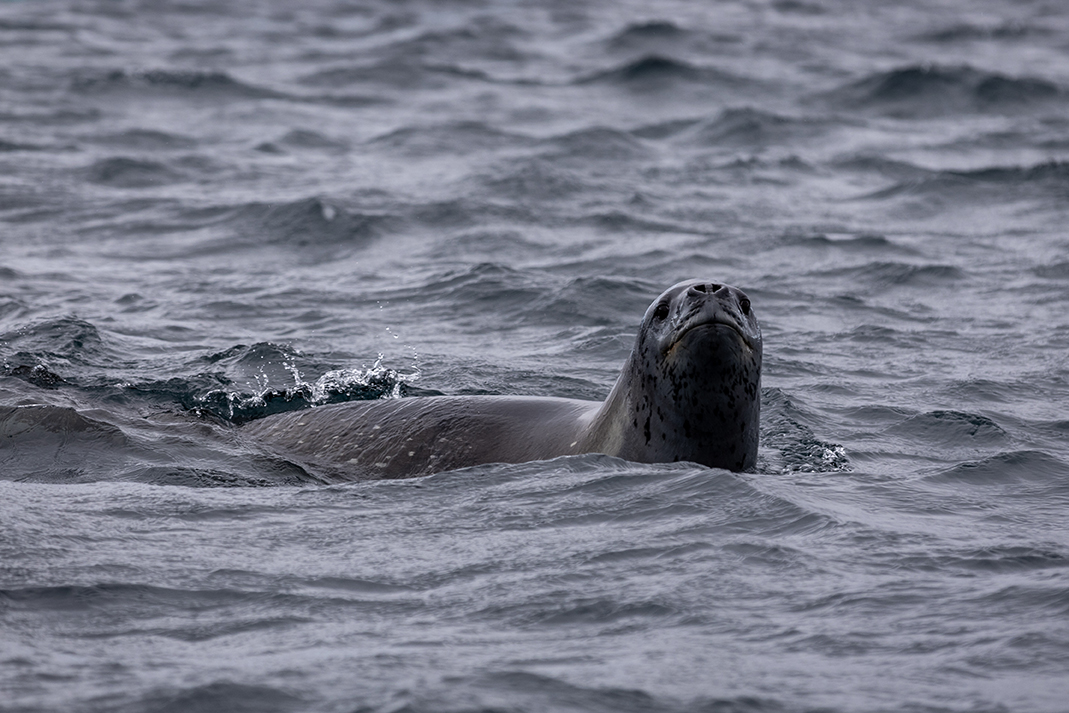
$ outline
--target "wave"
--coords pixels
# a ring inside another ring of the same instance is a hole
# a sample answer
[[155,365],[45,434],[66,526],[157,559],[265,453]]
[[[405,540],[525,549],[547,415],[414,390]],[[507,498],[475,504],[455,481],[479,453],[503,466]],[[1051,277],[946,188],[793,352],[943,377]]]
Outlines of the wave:
[[[503,317],[539,298],[543,292],[543,287],[535,282],[536,277],[527,271],[518,270],[498,263],[482,262],[463,269],[453,270],[433,276],[419,288],[411,299],[418,299],[420,303],[433,310],[456,311],[457,315],[472,311],[479,313],[484,312],[487,305],[493,305],[495,314]],[[413,292],[410,288],[404,288],[404,293]]]
[[960,463],[942,472],[924,477],[927,482],[940,483],[953,482],[995,486],[1032,484],[1049,487],[1051,490],[1063,493],[1069,492],[1066,486],[1066,479],[1069,474],[1069,464],[1062,461],[1042,451],[1034,450],[1016,450],[1002,452],[979,460]]
[[[910,170],[898,170],[898,179],[893,185],[862,196],[863,199],[883,199],[904,196],[923,196],[939,199],[951,199],[967,203],[986,202],[995,198],[1002,202],[1012,200],[1032,200],[1039,198],[1062,197],[1069,182],[1069,162],[1053,160],[1031,166],[993,166],[970,170],[930,170],[914,167]],[[883,165],[872,164],[881,174],[886,169]]]
[[678,51],[681,47],[692,48],[698,53],[707,54],[711,45],[734,45],[740,43],[743,39],[740,35],[727,33],[711,33],[707,30],[692,30],[668,19],[651,19],[646,21],[632,22],[604,39],[601,44],[608,52],[616,54],[647,55],[654,55]]
[[184,687],[160,687],[138,697],[137,701],[126,701],[115,709],[126,711],[156,711],[163,712],[186,711],[228,711],[234,713],[296,713],[309,710],[309,701],[282,687],[275,686],[251,685],[225,680],[219,680],[207,684]]
[[647,55],[620,65],[592,73],[574,80],[575,85],[607,85],[618,86],[639,91],[651,91],[664,89],[676,84],[685,83],[727,87],[739,87],[753,82],[713,68],[701,67],[683,61],[660,55]]
[[118,398],[124,388],[129,385],[125,372],[141,373],[145,364],[134,357],[136,340],[132,341],[121,333],[103,331],[91,323],[72,315],[23,323],[0,335],[0,375],[19,379],[44,390],[71,389],[95,391],[100,396]]
[[0,138],[0,153],[29,152],[56,150],[57,147],[37,144],[33,144],[18,142],[11,142]]
[[665,43],[677,43],[692,34],[674,23],[666,20],[652,20],[646,22],[630,24],[611,37],[606,43],[609,48],[615,50],[625,50],[648,49],[652,46],[660,46]]
[[103,112],[97,108],[84,107],[80,108],[72,108],[66,107],[47,110],[41,110],[37,108],[12,107],[8,106],[0,110],[0,121],[7,123],[22,123],[46,126],[51,125],[66,125],[96,122],[103,116]]
[[186,180],[186,176],[171,165],[163,162],[125,157],[113,157],[96,161],[84,170],[86,178],[91,183],[118,188],[148,188],[177,183]]
[[526,627],[548,627],[605,626],[625,624],[632,626],[671,626],[685,620],[686,614],[663,602],[655,601],[618,601],[610,597],[580,597],[555,603],[554,607],[542,602],[528,602],[512,605],[495,605],[479,611],[474,616],[496,619],[506,618],[511,626]]
[[388,216],[355,213],[319,198],[308,198],[288,203],[252,203],[237,209],[233,220],[262,230],[277,241],[301,246],[328,243],[362,243],[378,235],[389,220]]
[[935,463],[958,463],[997,452],[1011,446],[1011,438],[1007,431],[992,419],[980,414],[951,410],[935,410],[910,416],[891,425],[882,432],[880,437],[895,453],[908,454]]
[[1066,93],[1060,86],[1044,79],[1028,77],[1011,77],[997,73],[978,70],[968,66],[950,67],[915,65],[876,73],[833,91],[825,96],[835,105],[847,109],[874,109],[893,116],[916,118],[933,117],[968,112],[1015,113],[1034,110],[1035,104],[1065,99]]
[[702,143],[717,144],[725,143],[750,145],[759,144],[766,144],[772,141],[781,141],[788,138],[790,128],[795,122],[782,116],[749,108],[725,110],[718,118],[697,128],[697,140]]
[[[622,321],[627,325],[628,349],[635,329],[650,300],[662,288],[639,280],[610,277],[555,277],[539,271],[518,270],[501,263],[482,262],[466,268],[432,274],[415,290],[408,286],[400,288],[397,294],[390,290],[376,295],[384,300],[404,299],[419,306],[421,313],[431,316],[441,314],[450,318],[473,317],[506,331],[537,326],[555,325],[572,331],[580,328],[603,327]],[[502,252],[500,246],[491,252]]]
[[518,161],[511,161],[499,167],[496,172],[479,178],[481,184],[498,196],[519,200],[526,204],[542,201],[551,202],[562,201],[585,193],[590,189],[580,178],[578,173],[561,166],[559,161],[555,161],[545,158],[532,158]]
[[0,450],[0,474],[5,479],[55,483],[84,481],[93,466],[89,465],[90,460],[108,470],[122,462],[131,442],[118,426],[85,415],[70,407],[40,405],[0,406],[0,434],[4,441],[4,448]]
[[882,177],[904,183],[921,181],[930,176],[932,171],[905,161],[887,158],[883,156],[866,154],[859,154],[837,159],[830,164],[835,168],[843,170],[877,174]]
[[[688,143],[703,145],[721,145],[751,147],[760,147],[777,144],[796,144],[800,141],[821,136],[832,126],[831,121],[789,117],[748,107],[726,109],[713,120],[701,122],[685,133]],[[834,125],[841,126],[843,120],[837,120]]]
[[[367,64],[340,66],[317,70],[298,79],[299,85],[319,87],[351,87],[355,85],[375,85],[389,94],[401,87],[407,90],[418,89],[441,89],[450,86],[452,80],[458,79],[483,83],[527,84],[526,80],[498,80],[485,71],[450,63],[430,64],[418,61],[408,57],[394,58]],[[369,102],[383,101],[381,94],[363,99]]]
[[[69,615],[74,612],[115,609],[126,612],[125,625],[114,629],[107,635],[117,637],[144,636],[163,637],[191,643],[247,632],[278,629],[308,622],[309,618],[298,614],[266,615],[256,610],[266,602],[293,611],[300,611],[317,602],[317,598],[253,591],[241,588],[211,589],[181,589],[123,582],[103,582],[95,584],[43,586],[0,590],[0,599],[12,610],[41,615]],[[172,618],[165,615],[170,612],[197,610],[206,611],[227,609],[228,615],[193,621],[186,617]],[[113,567],[117,574],[137,577],[125,568]],[[241,510],[230,514],[250,515],[251,511]],[[225,579],[214,575],[211,579]]]
[[[407,713],[455,712],[474,713],[493,713],[505,710],[520,713],[531,711],[587,711],[595,713],[801,713],[809,708],[764,696],[745,695],[716,697],[704,696],[685,701],[666,695],[649,693],[637,687],[580,685],[558,677],[523,670],[518,665],[514,668],[491,669],[472,675],[450,677],[445,683],[411,686],[391,695],[387,705],[359,707],[354,713],[370,713],[374,711],[395,710]],[[556,668],[570,669],[577,663],[587,663],[586,658],[563,654],[557,656],[539,657],[530,662],[536,665],[540,663]],[[837,709],[826,708],[824,713],[837,713]]]
[[500,130],[478,121],[459,121],[446,124],[425,126],[405,126],[368,141],[369,146],[379,146],[400,150],[410,155],[468,154],[473,151],[486,151],[529,146],[535,144],[534,140],[522,135]]
[[446,58],[461,61],[523,62],[529,56],[514,44],[511,40],[526,37],[529,33],[515,25],[490,16],[473,17],[459,26],[446,29],[433,29],[422,32],[413,37],[390,43],[384,48],[391,56],[399,58],[416,57]]
[[964,278],[966,274],[962,269],[954,265],[936,264],[917,264],[895,261],[873,261],[863,264],[820,271],[812,274],[827,278],[846,278],[852,285],[864,285],[867,291],[887,289],[899,287],[927,287],[948,286]]
[[192,210],[182,213],[180,230],[188,231],[192,227],[211,228],[208,237],[182,252],[187,256],[190,249],[198,253],[221,253],[275,246],[299,248],[299,259],[312,262],[333,259],[341,251],[363,247],[389,230],[394,222],[394,216],[353,211],[325,198],[311,197],[287,202],[257,202]]
[[887,429],[887,433],[925,442],[930,446],[957,447],[965,443],[980,443],[993,445],[1008,442],[1009,436],[994,420],[982,415],[949,410],[937,410],[912,416],[905,421]]
[[544,291],[541,297],[532,301],[523,316],[524,322],[532,324],[555,324],[566,326],[609,327],[614,324],[638,322],[656,289],[633,279],[603,276],[572,278],[564,284]]
[[25,277],[24,273],[6,266],[0,265],[0,280],[11,281],[24,278]]
[[5,364],[0,370],[0,375],[18,378],[42,389],[54,389],[68,382],[42,364],[33,365],[21,364],[13,366]]
[[0,342],[9,353],[5,355],[5,359],[34,359],[29,365],[36,366],[42,360],[66,363],[97,365],[115,363],[111,360],[115,355],[106,347],[100,332],[93,324],[73,316],[67,316],[43,320],[19,327],[0,335]]
[[1069,567],[1069,554],[1058,551],[1058,546],[1044,547],[992,545],[970,549],[932,553],[900,553],[889,559],[893,566],[914,571],[943,572],[954,570],[975,573],[1026,573]]
[[1069,261],[1060,261],[1032,268],[1032,272],[1038,276],[1046,279],[1069,280]]
[[[88,417],[69,407],[38,405],[0,406],[0,431],[6,438],[17,438],[23,443],[30,433],[39,439],[44,438],[54,440],[64,445],[77,438],[95,442],[99,441],[105,446],[121,446],[127,443],[124,433],[116,426]],[[47,434],[57,434],[54,439]]]
[[640,138],[658,140],[672,138],[686,131],[692,127],[701,123],[699,119],[675,119],[667,121],[638,127],[630,132]]
[[355,84],[380,83],[396,86],[411,86],[422,84],[425,80],[423,68],[410,62],[386,61],[368,65],[350,65],[325,68],[299,77],[298,81],[301,85],[319,87],[347,87]]
[[[277,140],[276,144],[286,148],[304,150],[320,150],[334,152],[345,151],[350,147],[346,141],[329,137],[316,131],[304,129],[293,129]],[[261,145],[256,148],[263,150]]]
[[100,94],[118,92],[145,93],[145,92],[191,94],[215,98],[224,97],[247,99],[275,98],[284,96],[277,92],[247,84],[235,79],[226,72],[182,69],[156,69],[136,70],[114,69],[103,71],[84,71],[77,74],[71,81],[73,91],[86,94]]
[[843,445],[825,441],[817,437],[809,424],[818,422],[815,416],[800,408],[781,388],[762,388],[761,403],[761,432],[760,441],[762,450],[759,454],[758,471],[765,472],[839,472],[853,470]]
[[195,148],[198,143],[196,139],[182,135],[158,130],[140,129],[130,129],[122,132],[92,137],[85,140],[102,145],[120,147],[125,150],[136,151],[157,151],[186,150]]
[[155,214],[148,220],[131,219],[122,223],[122,230],[141,236],[149,235],[170,236],[166,240],[150,241],[143,246],[134,245],[122,255],[124,259],[157,259],[243,252],[271,247],[293,248],[286,258],[307,264],[336,258],[341,253],[362,248],[391,230],[399,220],[392,214],[362,212],[348,208],[333,200],[314,196],[283,202],[254,201],[245,203],[185,207],[181,204],[157,201]]
[[452,511],[486,521],[485,502],[515,502],[518,508],[497,513],[488,524],[497,529],[568,529],[606,524],[655,523],[673,533],[667,552],[652,548],[637,552],[629,551],[634,543],[627,544],[629,559],[648,560],[671,556],[685,561],[708,556],[711,547],[720,550],[741,535],[746,538],[777,537],[840,528],[840,521],[796,499],[788,488],[765,482],[767,475],[735,474],[690,463],[639,464],[599,454],[589,454],[528,463],[483,465],[428,477],[436,493],[465,492],[477,485],[481,497],[474,501],[464,496]]
[[551,155],[582,160],[636,160],[650,157],[650,152],[642,142],[629,133],[605,127],[595,126],[544,140],[542,144],[552,148]]
[[957,177],[978,182],[1017,185],[1027,183],[1055,183],[1060,187],[1069,181],[1069,162],[1055,160],[1051,160],[1043,163],[1031,166],[1013,166],[1007,167],[997,166],[967,171],[941,171],[941,175],[952,177]]
[[949,43],[990,40],[1005,41],[1013,41],[1038,36],[1050,35],[1052,30],[1019,23],[1013,21],[991,26],[987,26],[970,23],[960,23],[926,33],[920,36],[921,40],[938,43]]
[[[630,233],[643,235],[658,234],[681,234],[706,235],[706,225],[700,222],[696,225],[688,225],[682,222],[670,222],[654,219],[642,209],[630,211],[620,210],[599,211],[577,217],[577,224],[590,226],[599,230],[614,234]],[[644,254],[644,258],[663,255],[676,255],[670,251],[655,250]]]
[[[473,228],[482,227],[488,218],[504,218],[507,222],[523,223],[530,222],[530,214],[526,218],[519,216],[521,212],[512,207],[496,205],[486,205],[467,197],[446,200],[412,204],[406,212],[406,217],[433,230],[440,235],[444,229]],[[506,247],[500,244],[499,248]],[[446,253],[452,255],[456,253]]]
[[110,412],[78,410],[72,407],[43,404],[0,406],[0,438],[4,439],[0,454],[0,479],[47,484],[68,484],[121,481],[200,488],[303,485],[320,481],[289,461],[250,451],[229,437],[226,429],[192,415],[161,416],[161,401],[157,399],[147,403],[156,417],[148,421],[141,416],[125,417],[120,412],[125,400],[123,396],[138,390],[128,386],[125,392],[117,389]]
[[30,19],[0,18],[0,31],[17,32],[43,32],[72,33],[78,29],[76,25],[51,21],[46,21],[38,19]]
[[918,250],[897,243],[883,235],[875,234],[860,234],[833,238],[823,234],[786,233],[782,239],[785,244],[796,245],[821,250],[830,248],[851,253],[869,253],[874,255],[891,253],[914,256],[919,254]]

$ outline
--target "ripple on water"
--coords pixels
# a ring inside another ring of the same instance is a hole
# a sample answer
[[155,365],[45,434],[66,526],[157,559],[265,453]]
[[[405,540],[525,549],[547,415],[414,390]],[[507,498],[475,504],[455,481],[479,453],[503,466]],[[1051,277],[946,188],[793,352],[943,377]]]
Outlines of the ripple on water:
[[1016,450],[1003,452],[978,460],[961,462],[946,470],[926,477],[929,482],[949,483],[954,482],[978,486],[998,486],[1027,485],[1033,488],[1049,489],[1053,493],[1069,493],[1069,486],[1065,479],[1069,472],[1069,464],[1045,452],[1036,450]]
[[309,700],[280,686],[250,685],[223,679],[201,685],[186,687],[165,686],[143,695],[118,710],[157,711],[161,713],[178,713],[182,711],[227,711],[235,713],[289,713],[307,710]]
[[1061,87],[1045,79],[1029,77],[1012,77],[963,65],[955,67],[930,65],[904,67],[876,73],[845,86],[826,96],[834,105],[846,109],[873,109],[896,117],[911,118],[951,115],[974,111],[1009,113],[1034,111],[1037,103],[1064,102],[1068,95]]
[[993,420],[983,415],[947,410],[938,410],[912,416],[888,429],[884,432],[900,439],[912,449],[916,448],[922,452],[931,451],[947,456],[980,449],[998,449],[1011,443],[1008,434]]
[[75,92],[99,96],[117,95],[140,96],[148,95],[171,96],[191,95],[207,101],[218,101],[222,99],[260,99],[280,96],[275,92],[246,84],[233,78],[227,72],[182,69],[108,70],[90,69],[76,74],[72,81],[72,88]]

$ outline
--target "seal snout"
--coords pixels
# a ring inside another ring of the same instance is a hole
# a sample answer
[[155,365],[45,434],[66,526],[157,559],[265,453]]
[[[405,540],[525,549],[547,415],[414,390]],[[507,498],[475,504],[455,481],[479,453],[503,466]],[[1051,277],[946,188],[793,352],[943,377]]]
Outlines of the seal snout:
[[698,282],[688,286],[683,295],[683,302],[672,331],[668,336],[666,347],[671,349],[686,335],[695,330],[705,327],[726,328],[737,335],[748,348],[753,348],[753,336],[747,320],[750,314],[749,300],[742,293],[727,285],[710,282]]

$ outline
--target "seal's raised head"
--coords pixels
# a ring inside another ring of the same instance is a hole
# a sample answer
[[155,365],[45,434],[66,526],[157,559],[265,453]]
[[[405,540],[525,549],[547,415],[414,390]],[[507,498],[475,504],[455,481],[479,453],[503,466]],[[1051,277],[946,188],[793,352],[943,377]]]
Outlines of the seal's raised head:
[[760,328],[748,297],[735,287],[708,281],[690,280],[667,289],[646,311],[631,357],[606,405],[604,429],[617,432],[623,457],[646,462],[690,461],[737,471],[754,467],[758,445],[762,343]]

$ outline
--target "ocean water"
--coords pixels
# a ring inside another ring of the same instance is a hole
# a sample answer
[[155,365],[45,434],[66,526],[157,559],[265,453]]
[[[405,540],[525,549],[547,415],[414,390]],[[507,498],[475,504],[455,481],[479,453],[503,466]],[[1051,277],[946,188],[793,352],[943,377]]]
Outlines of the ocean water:
[[[489,0],[247,1],[30,0],[0,3],[0,711],[225,712],[698,711],[710,713],[1066,711],[1069,694],[1069,5],[1051,0],[950,2]],[[766,337],[759,468],[741,475],[685,464],[641,465],[596,455],[517,465],[490,465],[413,480],[321,484],[242,437],[240,424],[266,414],[352,399],[491,393],[603,399],[628,353],[643,310],[666,286],[696,276],[740,286],[750,296]]]

